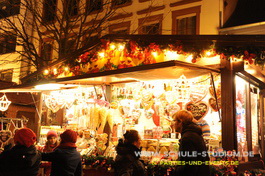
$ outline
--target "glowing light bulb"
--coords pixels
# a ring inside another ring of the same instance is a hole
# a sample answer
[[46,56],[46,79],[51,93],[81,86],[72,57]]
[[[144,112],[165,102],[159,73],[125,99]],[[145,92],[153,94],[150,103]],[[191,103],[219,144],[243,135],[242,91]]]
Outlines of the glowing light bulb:
[[57,69],[55,67],[53,70],[54,75],[55,74],[57,74]]
[[98,52],[98,56],[102,58],[106,57],[105,56],[105,53],[104,52],[100,52],[99,54]]
[[165,53],[167,60],[177,60],[178,55],[176,51],[172,51],[166,50]]
[[69,67],[65,67],[64,69],[66,72],[69,71]]
[[113,50],[117,47],[113,44],[110,44],[110,49]]
[[207,51],[206,54],[206,56],[209,56],[213,53],[211,51]]
[[44,70],[44,73],[42,74],[47,75],[49,74],[49,70],[45,69],[47,70]]
[[159,56],[158,55],[158,53],[156,52],[152,52],[152,55],[155,57]]
[[119,47],[119,50],[124,50],[125,46],[121,44],[117,47]]
[[192,53],[191,55],[190,55],[185,59],[189,62],[192,62],[193,57]]

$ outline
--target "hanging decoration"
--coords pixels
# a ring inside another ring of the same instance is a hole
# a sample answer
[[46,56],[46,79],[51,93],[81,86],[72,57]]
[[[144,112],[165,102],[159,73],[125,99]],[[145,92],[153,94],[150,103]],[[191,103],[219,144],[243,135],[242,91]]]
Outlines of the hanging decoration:
[[175,87],[173,89],[177,94],[177,96],[175,97],[178,102],[187,102],[190,96],[190,89],[191,91],[190,87],[192,83],[192,81],[186,78],[185,75],[181,75],[180,78],[175,81]]
[[249,64],[255,64],[263,67],[265,63],[265,47],[238,47],[236,46],[232,47],[216,46],[214,42],[207,48],[204,46],[194,46],[184,45],[179,41],[175,43],[171,43],[164,45],[153,43],[148,44],[143,42],[140,44],[135,41],[121,42],[123,43],[111,42],[108,40],[102,40],[102,45],[92,50],[81,55],[75,60],[68,60],[64,63],[60,63],[60,65],[56,65],[56,69],[52,67],[45,70],[40,78],[48,79],[75,76],[90,73],[94,73],[106,71],[126,68],[157,63],[173,60],[178,60],[196,64],[198,62],[203,58],[206,58],[210,60],[214,57],[218,57],[220,59],[225,59],[234,61],[238,61],[240,60],[245,61]]
[[8,100],[5,94],[0,98],[0,111],[6,111],[11,103],[12,102]]

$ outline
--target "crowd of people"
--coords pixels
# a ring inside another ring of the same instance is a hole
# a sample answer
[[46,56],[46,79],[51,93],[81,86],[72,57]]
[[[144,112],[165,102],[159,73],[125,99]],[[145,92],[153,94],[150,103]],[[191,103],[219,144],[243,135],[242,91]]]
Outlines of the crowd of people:
[[[38,176],[41,168],[44,172],[45,176],[82,176],[82,167],[81,156],[77,149],[76,143],[78,136],[77,132],[69,129],[65,130],[60,136],[60,140],[59,142],[57,133],[53,131],[49,131],[47,135],[47,141],[43,149],[39,150],[35,147],[36,139],[36,135],[30,128],[23,128],[16,130],[14,137],[14,146],[5,149],[0,155],[0,176]],[[117,154],[114,167],[115,176],[146,176],[146,169],[144,164],[140,159],[139,151],[141,153],[141,138],[137,130],[128,130],[119,141],[118,145],[116,147]],[[184,110],[180,110],[173,115],[174,129],[181,134],[179,152],[187,152],[190,154],[179,156],[179,161],[200,161],[204,162],[209,160],[208,156],[202,156],[190,157],[192,152],[202,153],[203,151],[207,151],[205,143],[202,136],[202,130],[194,121],[192,114],[188,111]],[[209,166],[205,165],[194,165],[184,164],[186,165],[177,166],[175,175],[190,176],[210,175]]]

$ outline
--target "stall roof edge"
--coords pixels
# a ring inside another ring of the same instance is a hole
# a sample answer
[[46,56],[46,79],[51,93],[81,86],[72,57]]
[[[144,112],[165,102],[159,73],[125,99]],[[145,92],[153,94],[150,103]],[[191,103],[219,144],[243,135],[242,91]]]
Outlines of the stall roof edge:
[[232,45],[236,43],[240,43],[244,45],[249,45],[250,42],[252,44],[250,45],[265,46],[265,35],[144,35],[138,34],[134,35],[116,34],[108,34],[104,36],[100,39],[107,39],[111,41],[126,41],[131,40],[145,42],[154,43],[172,43],[176,41],[187,42],[199,42],[203,43],[214,42],[221,45]]
[[[90,79],[101,77],[109,77],[113,76],[120,77],[122,81],[124,79],[125,82],[129,80],[122,76],[130,74],[131,79],[130,81],[138,80],[137,79],[135,75],[139,76],[144,71],[150,71],[150,70],[154,72],[160,69],[165,69],[169,68],[168,73],[172,72],[172,67],[176,67],[183,68],[201,70],[205,70],[205,72],[215,72],[219,73],[220,71],[221,70],[205,66],[195,65],[197,64],[188,63],[180,61],[168,61],[164,62],[158,63],[152,64],[139,66],[122,69],[106,71],[103,72],[93,73],[81,75],[69,77],[60,78],[48,80],[38,81],[30,83],[21,84],[16,86],[12,86],[4,89],[0,89],[0,92],[11,92],[9,91],[15,92],[19,92],[19,90],[24,91],[28,90],[29,91],[33,91],[38,92],[37,90],[33,90],[32,88],[40,84],[54,83],[63,84],[72,84],[75,80]],[[159,77],[153,76],[155,78],[159,79]],[[96,82],[95,82],[95,84],[101,84]],[[103,81],[102,84],[104,83]],[[92,85],[94,84],[89,84]]]

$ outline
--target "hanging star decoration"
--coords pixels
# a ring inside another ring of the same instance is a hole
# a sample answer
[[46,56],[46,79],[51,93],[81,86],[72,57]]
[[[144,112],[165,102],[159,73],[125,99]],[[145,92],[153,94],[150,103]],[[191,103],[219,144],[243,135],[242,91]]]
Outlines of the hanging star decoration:
[[0,111],[6,111],[11,103],[12,102],[8,100],[5,94],[0,98]]

